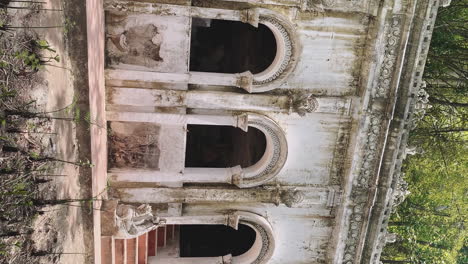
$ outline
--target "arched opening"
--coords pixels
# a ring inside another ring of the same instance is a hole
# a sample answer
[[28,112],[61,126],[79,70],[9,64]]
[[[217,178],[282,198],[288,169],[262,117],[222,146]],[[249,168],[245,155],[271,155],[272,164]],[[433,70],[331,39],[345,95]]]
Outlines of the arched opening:
[[267,69],[273,62],[275,58],[277,50],[276,40],[272,31],[266,26],[260,23],[257,29],[250,24],[234,21],[196,18],[192,18],[192,28],[190,52],[190,71],[228,73],[239,73],[249,71],[254,74],[259,73]]
[[253,127],[249,127],[248,131],[245,132],[238,128],[226,126],[192,125],[188,125],[185,166],[186,167],[225,168],[239,165],[243,168],[248,167],[258,162],[264,154],[266,149],[266,138],[263,132]]
[[223,225],[186,225],[180,226],[180,257],[213,257],[224,256],[230,254],[235,257],[246,253],[254,244],[256,237],[256,232],[250,227],[239,223],[238,230],[236,230],[231,227]]

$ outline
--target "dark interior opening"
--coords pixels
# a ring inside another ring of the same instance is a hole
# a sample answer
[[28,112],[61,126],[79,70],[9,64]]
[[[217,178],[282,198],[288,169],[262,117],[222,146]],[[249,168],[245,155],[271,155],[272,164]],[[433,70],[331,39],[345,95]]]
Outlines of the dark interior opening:
[[249,167],[259,161],[265,152],[266,146],[266,139],[264,133],[253,127],[249,127],[247,133],[238,128],[227,126],[188,125],[186,152],[185,167],[199,167],[220,168],[231,167],[239,165],[243,168]]
[[224,256],[230,254],[237,256],[241,255],[248,251],[253,246],[256,237],[256,233],[253,229],[246,225],[239,224],[238,231],[228,226],[220,225],[184,225],[180,226],[180,257],[211,257]]
[[261,72],[268,68],[272,63],[276,55],[276,41],[274,36],[269,28],[260,23],[257,29],[249,24],[236,21],[216,20],[193,18],[192,23],[190,66],[190,71],[230,73],[240,73],[250,70],[253,74]]

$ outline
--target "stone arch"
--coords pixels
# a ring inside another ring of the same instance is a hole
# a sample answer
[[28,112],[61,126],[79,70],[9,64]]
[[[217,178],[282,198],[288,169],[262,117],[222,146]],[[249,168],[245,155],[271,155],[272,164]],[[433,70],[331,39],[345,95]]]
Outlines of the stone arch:
[[245,168],[240,166],[216,168],[204,167],[185,167],[183,171],[175,171],[164,172],[153,170],[139,170],[124,168],[122,169],[116,168],[109,170],[109,177],[115,181],[152,182],[184,184],[182,183],[223,183],[234,184],[241,188],[247,188],[261,185],[272,179],[280,172],[287,160],[288,150],[287,140],[284,132],[276,122],[263,115],[252,113],[245,113],[226,115],[214,115],[190,114],[186,115],[154,113],[137,113],[129,112],[115,113],[107,112],[108,120],[126,122],[150,122],[164,124],[177,124],[181,125],[185,124],[200,125],[223,126],[232,126],[247,131],[249,126],[254,127],[263,133],[266,141],[265,150],[259,161],[252,165]]
[[256,93],[263,92],[278,88],[282,84],[283,84],[290,74],[294,71],[301,53],[301,45],[295,29],[289,20],[282,15],[267,9],[255,9],[258,14],[259,18],[258,22],[268,27],[273,33],[275,37],[277,48],[275,59],[271,65],[264,71],[253,75],[252,92]]
[[[246,225],[253,229],[256,234],[255,241],[251,247],[244,254],[237,256],[233,256],[230,254],[225,256],[209,257],[177,257],[169,259],[165,259],[165,263],[178,264],[229,264],[267,264],[275,252],[275,236],[274,231],[270,223],[263,217],[253,213],[242,211],[236,211],[227,215],[195,216],[189,216],[175,217],[175,219],[168,217],[164,220],[168,223],[176,225],[193,224],[214,225],[223,224],[231,227],[237,230],[240,223],[241,224]],[[153,263],[161,263],[157,261]]]
[[255,164],[246,168],[243,168],[241,174],[233,176],[233,183],[242,188],[254,187],[262,184],[274,178],[280,171],[283,167],[287,159],[288,151],[287,141],[284,132],[274,121],[267,117],[262,115],[248,113],[248,126],[254,127],[263,132],[266,139],[266,147],[265,152],[260,160]]
[[233,214],[235,220],[228,224],[235,229],[237,229],[239,223],[246,225],[252,228],[256,233],[256,238],[254,243],[250,249],[245,253],[239,256],[232,257],[232,263],[247,264],[261,264],[268,263],[274,252],[275,248],[275,238],[274,234],[273,229],[270,224],[266,219],[259,215],[248,212],[238,211]]

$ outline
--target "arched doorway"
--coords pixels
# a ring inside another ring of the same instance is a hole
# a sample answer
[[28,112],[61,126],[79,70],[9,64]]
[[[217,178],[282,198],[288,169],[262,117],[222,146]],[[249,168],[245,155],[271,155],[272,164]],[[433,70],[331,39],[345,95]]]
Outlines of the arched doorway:
[[212,257],[225,256],[230,254],[234,257],[239,256],[247,252],[254,244],[257,232],[247,225],[239,224],[238,231],[229,226],[221,225],[186,225],[180,226],[180,257]]
[[[228,214],[218,214],[169,217],[164,217],[164,221],[169,225],[159,227],[165,235],[165,227],[175,225],[175,230],[172,236],[175,243],[161,241],[164,245],[159,247],[159,242],[155,245],[158,249],[155,254],[149,254],[148,263],[157,264],[161,263],[182,264],[218,264],[222,263],[257,264],[266,264],[273,255],[275,248],[275,236],[271,225],[264,217],[248,212],[236,211]],[[161,236],[167,239],[168,235]]]
[[232,73],[239,73],[249,71],[254,74],[260,73],[268,68],[273,62],[275,58],[277,50],[275,37],[272,31],[262,23],[256,28],[249,24],[236,21],[196,18],[192,18],[192,28],[190,54],[190,71],[207,72]]
[[[265,116],[252,113],[245,113],[234,115],[206,115],[192,114],[184,115],[172,114],[150,113],[120,112],[122,113],[107,112],[107,116],[110,121],[133,122],[147,122],[187,126],[191,125],[212,126],[229,126],[247,131],[256,129],[260,131],[254,138],[255,144],[247,143],[243,146],[254,146],[258,148],[252,158],[246,159],[244,164],[250,164],[255,161],[251,166],[241,167],[237,161],[233,159],[224,163],[220,162],[217,167],[202,167],[204,163],[199,163],[198,167],[186,167],[182,170],[167,171],[124,169],[114,168],[109,170],[108,176],[114,181],[152,182],[169,183],[222,183],[233,184],[241,188],[246,188],[260,185],[274,178],[282,169],[287,159],[288,147],[285,133],[276,122]],[[212,156],[202,162],[215,162],[218,154],[211,149],[207,155]],[[239,157],[245,154],[239,143],[234,142]],[[238,164],[233,167],[221,167],[228,162]],[[263,134],[266,144],[256,144],[262,142],[260,134]],[[197,163],[197,156],[186,160]],[[203,140],[199,140],[200,148],[204,148]],[[219,140],[223,139],[222,132],[219,132]],[[182,127],[183,131],[187,133],[187,127]],[[200,152],[194,151],[194,155],[200,155]],[[215,151],[217,142],[215,139]],[[193,151],[189,149],[189,153]]]
[[263,132],[251,126],[246,133],[239,128],[228,126],[192,125],[188,125],[185,166],[190,167],[222,168],[238,166],[239,165],[243,168],[249,167],[259,161],[265,152],[266,146],[266,139]]

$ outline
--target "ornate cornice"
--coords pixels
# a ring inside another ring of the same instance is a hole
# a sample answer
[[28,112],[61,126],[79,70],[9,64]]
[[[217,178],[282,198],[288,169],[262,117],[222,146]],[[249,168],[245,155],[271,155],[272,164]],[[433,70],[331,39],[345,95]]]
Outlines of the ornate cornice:
[[402,24],[402,20],[401,16],[395,16],[391,18],[391,19],[386,28],[386,44],[383,62],[382,62],[379,76],[374,91],[374,97],[381,97],[386,98],[388,96],[394,75],[397,60],[397,56],[399,52],[399,47],[401,42]]
[[352,185],[349,194],[349,202],[347,208],[349,220],[345,229],[346,230],[344,250],[341,262],[347,264],[352,264],[360,262],[363,243],[365,236],[367,223],[369,216],[369,209],[373,201],[370,199],[371,189],[375,187],[375,178],[378,173],[388,125],[388,119],[385,112],[384,107],[373,109],[373,102],[382,99],[388,98],[397,87],[400,66],[404,52],[399,49],[404,41],[402,32],[404,31],[405,24],[403,15],[391,15],[386,21],[383,31],[385,45],[382,58],[378,67],[378,72],[372,87],[372,92],[369,94],[371,103],[368,105],[363,118],[359,139],[361,147],[359,151],[357,165],[352,173]]
[[[349,202],[346,208],[349,218],[345,231],[344,250],[340,261],[347,264],[364,263],[379,263],[380,254],[385,244],[390,241],[386,228],[393,208],[401,202],[407,192],[405,183],[401,178],[401,166],[406,153],[407,135],[414,122],[415,111],[420,101],[425,99],[421,88],[423,84],[422,76],[438,7],[438,1],[434,3],[418,2],[411,18],[404,15],[392,15],[387,21],[384,27],[385,36],[383,42],[385,46],[377,75],[373,84],[369,99],[370,103],[368,109],[363,111],[368,113],[363,119],[359,138],[361,144],[359,165],[354,168],[351,190],[349,192]],[[418,44],[410,48],[401,46],[406,45],[408,30],[412,30],[411,40]],[[401,105],[405,111],[387,113],[387,111],[394,111],[392,105]],[[424,18],[421,22],[414,22],[418,16]],[[413,20],[412,24],[405,20],[409,18]],[[392,135],[388,134],[391,127]],[[398,89],[402,91],[397,94]],[[378,107],[373,106],[374,102]]]
[[381,138],[384,128],[382,124],[384,121],[381,115],[376,114],[372,114],[368,116],[366,121],[367,125],[366,133],[362,145],[365,147],[362,149],[363,157],[360,163],[360,167],[356,168],[357,172],[357,177],[354,179],[350,196],[350,201],[352,205],[350,209],[351,211],[347,236],[343,259],[343,263],[352,264],[357,258],[357,249],[363,228],[364,221],[367,217],[367,213],[365,209],[369,201],[369,189],[371,182],[372,176],[376,174],[376,168],[379,162],[380,152],[381,150],[377,147],[383,145],[380,144]]
[[[379,232],[375,236],[375,242],[369,246],[372,250],[370,263],[376,264],[379,263],[380,255],[386,243],[389,243],[387,227],[391,214],[395,209],[404,199],[408,192],[406,182],[402,179],[403,174],[401,170],[406,155],[409,154],[407,146],[409,130],[414,128],[424,114],[428,101],[428,96],[424,89],[426,84],[422,79],[423,74],[433,30],[439,6],[436,1],[428,4],[422,16],[424,19],[417,27],[422,29],[420,34],[417,37],[418,44],[415,48],[414,54],[412,58],[413,65],[408,68],[409,73],[406,81],[410,95],[408,101],[404,102],[406,105],[405,117],[402,122],[401,139],[397,148],[398,155],[392,166],[394,172],[392,176],[390,192],[382,210],[378,213],[382,214],[377,224]],[[444,6],[451,1],[440,1],[440,6]]]

